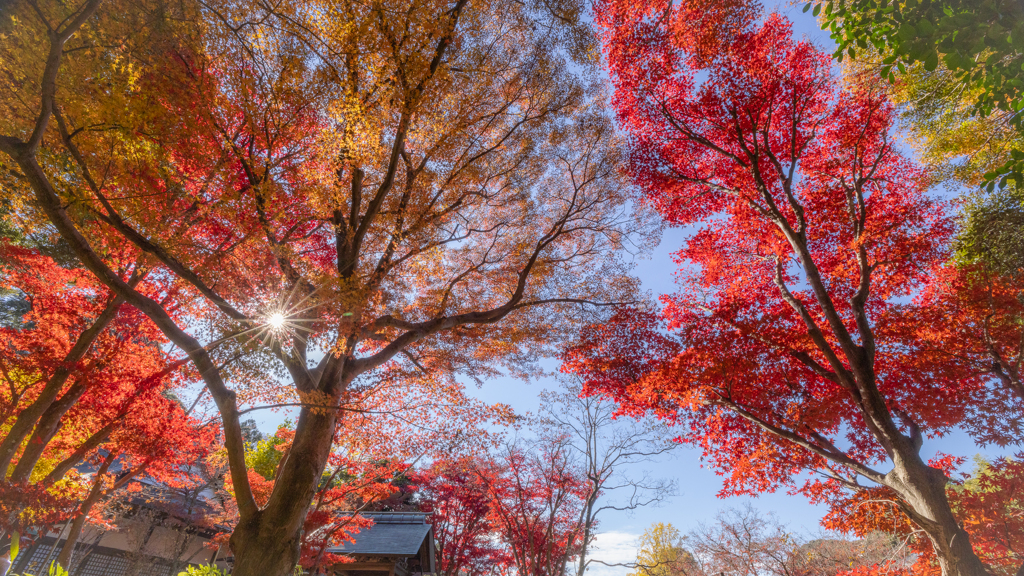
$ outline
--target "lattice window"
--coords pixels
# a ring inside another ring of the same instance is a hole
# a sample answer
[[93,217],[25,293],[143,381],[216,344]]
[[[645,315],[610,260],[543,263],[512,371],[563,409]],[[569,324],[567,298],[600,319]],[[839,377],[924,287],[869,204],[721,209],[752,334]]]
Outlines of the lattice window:
[[43,565],[49,555],[51,560],[55,560],[60,550],[54,550],[51,556],[52,544],[34,546],[31,550],[31,554],[26,557],[20,557],[16,559],[15,565],[15,570],[11,573],[28,573],[32,574],[47,573]]
[[118,576],[124,574],[129,564],[128,560],[118,555],[113,555],[105,553],[94,552],[88,556],[83,563],[76,571],[74,576]]

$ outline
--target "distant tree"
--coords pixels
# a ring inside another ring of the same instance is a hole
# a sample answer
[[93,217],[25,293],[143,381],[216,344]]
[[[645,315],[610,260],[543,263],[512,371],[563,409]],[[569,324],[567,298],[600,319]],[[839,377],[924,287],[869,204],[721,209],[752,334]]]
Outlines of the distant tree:
[[567,455],[585,476],[588,486],[578,522],[583,532],[575,568],[576,576],[583,576],[591,564],[607,564],[591,557],[590,551],[597,535],[596,528],[602,513],[611,510],[628,512],[660,503],[675,490],[675,482],[651,476],[648,470],[637,470],[641,466],[654,464],[659,457],[670,452],[677,444],[671,441],[667,426],[651,418],[643,420],[615,419],[615,403],[596,395],[584,395],[580,383],[574,379],[565,379],[563,390],[556,392],[546,391],[541,394],[541,406],[536,422],[539,432],[550,438],[564,441]]
[[517,576],[563,576],[582,551],[583,527],[580,518],[590,488],[584,472],[576,463],[564,438],[549,438],[530,443],[521,441],[506,444],[495,456],[496,473],[480,478],[487,483],[493,525],[511,557]]
[[851,540],[832,533],[815,539],[808,539],[793,533],[772,514],[765,514],[748,504],[740,508],[733,508],[720,512],[712,523],[702,523],[683,539],[693,559],[692,563],[703,575],[750,576],[837,576],[861,568],[889,562],[895,548],[893,538],[878,532],[865,534],[863,538]]
[[464,458],[455,460],[443,459],[417,475],[418,484],[417,501],[422,511],[430,513],[429,520],[433,527],[439,555],[438,573],[442,576],[485,576],[504,573],[512,564],[512,557],[500,538],[493,513],[490,488],[495,484],[494,475],[498,473],[497,465],[488,459],[474,458]]
[[634,570],[628,576],[699,576],[699,570],[689,552],[685,549],[683,540],[678,531],[673,525],[659,522],[651,525],[640,538],[638,551]]

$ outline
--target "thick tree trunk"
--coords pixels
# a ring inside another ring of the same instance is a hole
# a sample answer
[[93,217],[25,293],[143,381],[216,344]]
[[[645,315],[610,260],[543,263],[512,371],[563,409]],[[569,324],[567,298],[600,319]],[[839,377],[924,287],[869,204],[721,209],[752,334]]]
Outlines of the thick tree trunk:
[[279,469],[273,492],[266,506],[251,516],[241,518],[230,539],[230,545],[235,558],[232,576],[289,576],[299,560],[302,527],[308,510],[313,500],[317,483],[324,471],[333,442],[336,418],[334,413],[325,414],[303,409],[296,425],[296,435],[291,448],[285,455]]
[[941,470],[929,466],[923,461],[915,450],[912,454],[904,455],[897,453],[894,458],[895,468],[885,476],[890,485],[905,502],[904,512],[923,530],[931,542],[944,576],[990,576],[986,568],[974,551],[968,534],[959,525],[950,505],[946,492],[948,480]]
[[[987,569],[974,551],[968,534],[959,525],[950,505],[946,490],[949,481],[942,471],[927,464],[920,456],[923,437],[916,423],[906,415],[889,407],[876,384],[871,355],[865,353],[854,357],[857,362],[852,362],[861,396],[861,405],[866,423],[880,444],[885,447],[893,461],[893,470],[886,474],[883,483],[895,492],[902,500],[901,510],[929,537],[944,576],[989,576]],[[908,436],[895,425],[894,416],[899,416],[910,429]]]

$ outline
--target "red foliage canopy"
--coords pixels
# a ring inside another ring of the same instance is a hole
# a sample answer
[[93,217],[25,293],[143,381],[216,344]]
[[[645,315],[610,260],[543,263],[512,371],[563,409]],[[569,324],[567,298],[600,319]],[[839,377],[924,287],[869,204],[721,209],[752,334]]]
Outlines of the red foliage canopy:
[[423,511],[431,513],[430,521],[434,529],[435,539],[440,549],[438,571],[443,576],[484,576],[505,570],[513,564],[511,555],[496,536],[497,527],[492,514],[492,502],[489,486],[494,485],[493,476],[496,470],[485,462],[468,458],[455,461],[440,461],[419,474],[417,498]]
[[[37,250],[6,243],[0,247],[3,262],[1,286],[28,304],[25,312],[0,328],[0,422],[4,427],[5,458],[10,464],[10,476],[0,481],[7,502],[20,502],[12,511],[0,517],[0,527],[9,530],[43,527],[68,517],[89,491],[89,483],[105,488],[96,494],[103,497],[141,473],[172,485],[184,479],[183,466],[205,456],[217,441],[216,429],[187,416],[183,407],[165,394],[176,381],[171,378],[182,362],[166,355],[162,333],[137,310],[124,304],[82,269],[61,264]],[[104,477],[88,483],[72,471],[85,460],[117,459],[119,481],[112,487],[101,486]],[[138,289],[153,293],[156,288],[141,282]],[[146,275],[135,268],[139,280]],[[94,502],[83,508],[86,514]],[[124,267],[133,268],[130,259]]]
[[[691,26],[684,10],[640,11],[632,21],[621,16],[632,10],[613,0],[601,4],[619,121],[631,137],[630,172],[643,196],[671,226],[693,226],[695,231],[677,255],[681,292],[663,298],[664,314],[621,310],[607,325],[591,327],[567,354],[565,369],[587,377],[589,391],[615,398],[626,412],[655,411],[681,425],[681,439],[702,446],[705,456],[726,478],[723,494],[754,494],[787,485],[814,498],[881,485],[891,489],[901,510],[931,538],[939,561],[950,574],[985,574],[945,496],[945,471],[924,461],[919,453],[924,435],[941,435],[960,423],[983,385],[979,378],[951,377],[916,361],[909,343],[918,332],[909,301],[946,257],[952,226],[944,206],[928,197],[922,172],[891,143],[892,106],[877,93],[840,91],[828,57],[807,43],[794,41],[788,21],[773,14],[762,25],[742,27],[746,7],[726,5],[719,16],[732,18],[714,40],[716,50],[706,51],[703,19]],[[799,478],[804,470],[815,473],[809,482]]]

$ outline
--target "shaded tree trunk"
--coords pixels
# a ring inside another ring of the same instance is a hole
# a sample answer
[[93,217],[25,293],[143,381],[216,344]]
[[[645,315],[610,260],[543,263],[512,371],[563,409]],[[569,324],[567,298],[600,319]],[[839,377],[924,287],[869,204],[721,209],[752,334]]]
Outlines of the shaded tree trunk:
[[75,547],[82,532],[89,513],[93,507],[103,497],[102,481],[108,470],[110,465],[116,458],[116,453],[109,453],[95,474],[89,494],[80,506],[77,514],[73,521],[65,542],[57,559],[57,563],[66,569],[70,567],[70,560]]
[[232,576],[288,576],[299,560],[302,526],[314,496],[317,482],[324,470],[332,447],[335,428],[335,414],[318,414],[308,409],[303,409],[297,422],[295,439],[279,468],[275,489],[265,507],[241,518],[230,539],[230,545],[235,558]]

